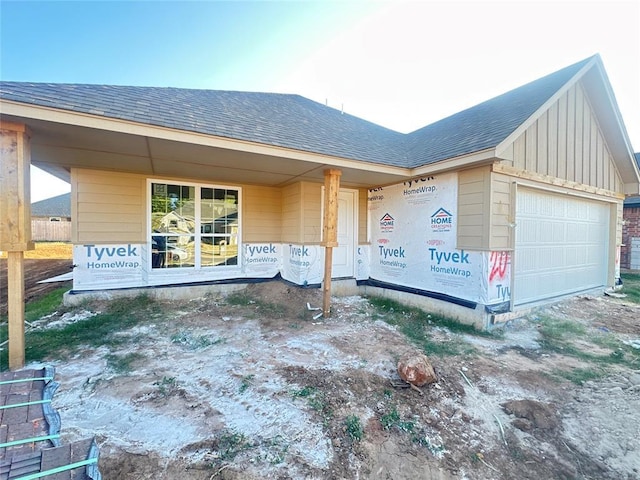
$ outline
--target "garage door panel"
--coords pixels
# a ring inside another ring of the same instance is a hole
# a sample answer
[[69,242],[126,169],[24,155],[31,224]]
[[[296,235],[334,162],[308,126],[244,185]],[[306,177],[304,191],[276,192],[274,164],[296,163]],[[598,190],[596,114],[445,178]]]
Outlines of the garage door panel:
[[514,300],[516,304],[527,303],[601,286],[606,284],[608,242],[609,208],[607,204],[584,199],[523,188],[518,193],[516,219],[516,243],[514,287]]

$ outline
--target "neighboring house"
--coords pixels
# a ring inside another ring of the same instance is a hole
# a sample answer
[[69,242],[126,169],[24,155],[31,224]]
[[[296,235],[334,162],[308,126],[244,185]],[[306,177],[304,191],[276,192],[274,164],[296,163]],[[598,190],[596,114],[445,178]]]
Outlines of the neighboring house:
[[[622,205],[626,194],[640,194],[640,177],[617,104],[599,56],[594,56],[409,134],[402,134],[296,95],[142,87],[4,82],[0,84],[2,120],[29,127],[32,164],[71,180],[74,229],[74,291],[238,281],[279,276],[298,285],[320,284],[324,273],[323,224],[323,182],[340,174],[337,247],[333,248],[333,277],[349,279],[361,292],[395,296],[467,320],[488,323],[502,319],[499,314],[542,301],[616,283],[622,231]],[[176,227],[165,230],[189,261],[153,263],[154,220],[175,212]],[[187,232],[178,226],[179,217],[193,221]]]
[[33,241],[60,241],[67,242],[71,241],[71,194],[67,193],[61,195],[36,202],[31,204],[31,232]]
[[[620,259],[621,267],[625,269],[640,270],[640,196],[633,196],[628,198],[624,201],[622,239],[621,255]],[[640,169],[640,151],[635,154],[636,163]]]

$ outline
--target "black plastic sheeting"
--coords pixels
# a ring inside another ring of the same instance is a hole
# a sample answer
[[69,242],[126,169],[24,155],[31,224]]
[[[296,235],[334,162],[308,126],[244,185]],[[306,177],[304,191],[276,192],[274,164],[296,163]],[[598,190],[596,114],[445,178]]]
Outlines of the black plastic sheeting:
[[[275,281],[280,281],[299,288],[320,288],[322,284],[315,284],[299,285],[282,278],[279,273],[275,276],[270,278],[239,278],[200,282],[180,283],[112,289],[121,291],[132,290],[141,290],[163,288],[187,287],[194,286],[236,284],[242,284],[261,283]],[[403,286],[384,282],[370,278],[366,280],[358,280],[357,285],[365,285],[399,291],[432,298],[444,301],[472,309],[477,308],[477,303],[438,292],[428,291],[416,288]],[[93,290],[74,290],[68,291],[70,295],[103,291],[105,289],[97,289]]]
[[413,294],[432,298],[444,301],[472,309],[477,308],[477,303],[448,295],[438,292],[433,292],[410,287],[407,287],[388,283],[369,278],[370,279],[357,281],[357,285],[364,285],[405,292]]
[[[236,284],[244,284],[261,283],[275,281],[280,281],[299,288],[320,288],[322,284],[315,284],[299,285],[282,278],[279,273],[275,276],[270,278],[238,278],[198,282],[178,283],[147,286],[142,286],[108,289],[110,291],[146,290],[151,289],[185,287],[213,285]],[[95,289],[91,290],[71,290],[67,293],[71,295],[105,291],[105,289]]]

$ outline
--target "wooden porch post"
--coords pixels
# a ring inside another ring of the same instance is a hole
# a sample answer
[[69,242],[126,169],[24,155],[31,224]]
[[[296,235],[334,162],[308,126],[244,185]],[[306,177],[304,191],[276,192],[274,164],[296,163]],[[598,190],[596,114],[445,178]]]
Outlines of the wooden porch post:
[[338,246],[337,237],[338,199],[341,171],[336,169],[328,169],[324,171],[325,186],[324,199],[323,244],[325,248],[325,259],[323,289],[323,316],[327,318],[330,314],[330,304],[331,288],[333,247]]
[[7,264],[9,363],[10,370],[20,369],[25,365],[24,288],[24,251],[34,249],[31,236],[30,183],[30,147],[28,130],[25,125],[0,121],[0,251],[6,251],[8,256]]

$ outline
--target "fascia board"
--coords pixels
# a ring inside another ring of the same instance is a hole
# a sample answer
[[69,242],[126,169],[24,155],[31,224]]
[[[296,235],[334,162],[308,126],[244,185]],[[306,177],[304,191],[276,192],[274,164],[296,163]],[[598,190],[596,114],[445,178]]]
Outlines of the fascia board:
[[491,148],[469,154],[460,156],[426,165],[413,168],[411,171],[411,176],[414,177],[433,174],[450,170],[456,170],[465,167],[489,163],[493,162],[496,158],[495,149]]
[[624,191],[623,193],[628,196],[631,196],[640,195],[640,184],[638,183],[625,183],[623,189],[624,187]]
[[496,156],[503,159],[502,155],[509,146],[521,135],[547,110],[579,80],[600,58],[596,55],[582,68],[558,90],[529,117],[518,127],[500,143],[496,147]]
[[370,162],[348,159],[287,148],[193,132],[98,116],[77,112],[72,112],[46,107],[30,105],[6,100],[0,100],[0,115],[59,123],[114,132],[200,145],[304,161],[338,168],[363,170],[403,177],[410,176],[410,168],[382,165]]
[[[630,139],[609,80],[605,70],[601,62],[598,62],[596,71],[600,85],[605,94],[606,98],[604,106],[600,106],[601,101],[592,107],[598,111],[603,109],[609,107],[610,111],[609,119],[612,115],[615,125],[615,131],[618,132],[618,141],[609,147],[613,149],[614,161],[619,158],[627,158],[628,162],[621,163],[616,161],[617,167],[626,185],[630,181],[640,183],[640,173],[639,168],[636,162]],[[597,86],[592,86],[593,77],[585,76],[584,83],[587,88],[597,88]],[[590,99],[591,103],[595,100]]]

